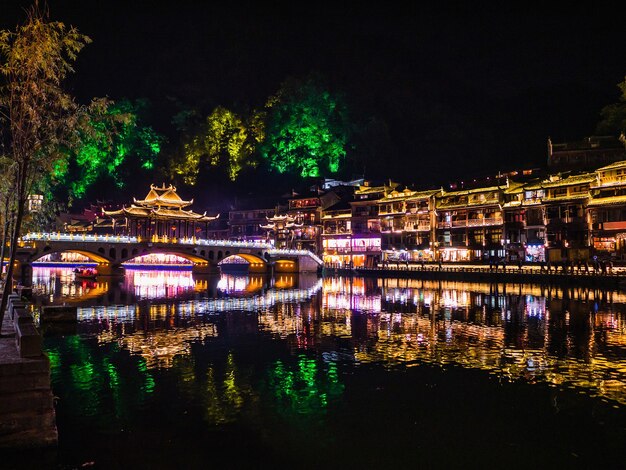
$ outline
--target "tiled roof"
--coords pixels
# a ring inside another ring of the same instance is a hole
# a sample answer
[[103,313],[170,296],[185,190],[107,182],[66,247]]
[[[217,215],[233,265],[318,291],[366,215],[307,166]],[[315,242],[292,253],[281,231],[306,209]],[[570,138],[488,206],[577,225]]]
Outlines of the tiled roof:
[[611,170],[615,169],[626,168],[626,161],[620,161],[611,164],[604,167],[599,168],[595,171],[600,171]]
[[583,173],[585,174],[573,175],[552,181],[548,179],[533,183],[525,186],[523,190],[543,189],[547,188],[551,188],[574,185],[579,184],[590,183],[596,181],[597,177],[595,173]]
[[167,187],[163,184],[162,188],[152,185],[150,190],[146,197],[142,200],[133,199],[135,203],[146,207],[161,206],[172,207],[183,207],[191,205],[193,203],[193,199],[189,201],[183,201],[176,192],[176,187],[170,185]]
[[578,195],[568,195],[553,197],[546,197],[542,198],[543,203],[544,202],[560,202],[584,200],[589,198],[589,194],[582,194]]
[[619,196],[615,196],[599,198],[593,198],[589,201],[588,206],[614,205],[619,204],[626,204],[626,195]]

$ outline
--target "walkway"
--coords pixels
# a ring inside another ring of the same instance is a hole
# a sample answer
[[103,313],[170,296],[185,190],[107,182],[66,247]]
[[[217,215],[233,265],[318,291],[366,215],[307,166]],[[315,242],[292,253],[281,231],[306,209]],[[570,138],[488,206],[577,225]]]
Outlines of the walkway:
[[426,264],[422,267],[418,264],[391,263],[384,266],[380,265],[374,268],[356,268],[352,269],[325,267],[324,272],[329,274],[388,277],[402,277],[493,282],[510,282],[560,284],[576,283],[581,284],[588,284],[610,288],[626,287],[626,266],[614,267],[606,272],[596,271],[590,267],[588,272],[585,268],[569,268],[566,272],[560,266],[557,270],[553,267],[549,270],[538,265],[524,265],[520,268],[516,265],[506,265],[503,269],[502,265],[497,267],[479,264],[444,264],[440,267],[436,264]]

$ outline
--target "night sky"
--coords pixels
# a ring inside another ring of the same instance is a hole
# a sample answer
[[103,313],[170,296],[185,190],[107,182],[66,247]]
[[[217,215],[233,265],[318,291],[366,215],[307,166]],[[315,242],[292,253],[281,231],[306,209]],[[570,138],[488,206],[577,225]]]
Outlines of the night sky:
[[[625,28],[622,15],[597,5],[534,8],[504,5],[477,8],[475,1],[464,4],[437,2],[437,6],[359,3],[271,2],[220,2],[179,0],[167,2],[86,0],[68,1],[49,0],[51,17],[75,26],[94,40],[79,56],[75,75],[67,85],[81,101],[96,96],[148,98],[154,103],[151,124],[173,141],[177,138],[169,122],[179,103],[201,107],[207,113],[218,104],[238,111],[262,105],[288,76],[303,77],[313,72],[324,76],[332,90],[344,93],[355,118],[377,122],[387,135],[376,150],[381,165],[364,170],[367,178],[388,177],[423,185],[516,168],[542,166],[547,158],[546,141],[561,142],[593,135],[602,107],[619,100],[618,84],[626,74]],[[23,17],[22,8],[31,2],[18,0],[0,0],[0,27],[11,28]]]

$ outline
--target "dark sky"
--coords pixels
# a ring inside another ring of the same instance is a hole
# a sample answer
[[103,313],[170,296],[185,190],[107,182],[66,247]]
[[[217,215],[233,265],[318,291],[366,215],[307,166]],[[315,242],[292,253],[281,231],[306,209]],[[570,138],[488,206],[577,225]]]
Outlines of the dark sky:
[[[94,41],[81,53],[70,86],[82,101],[94,96],[149,98],[155,103],[153,123],[161,132],[170,133],[169,122],[175,108],[172,99],[209,109],[218,104],[237,109],[261,105],[288,76],[302,77],[312,72],[321,73],[333,89],[344,93],[356,118],[376,121],[385,136],[374,149],[381,162],[365,171],[413,182],[420,184],[459,179],[467,175],[540,165],[546,160],[546,141],[549,135],[556,143],[592,135],[602,107],[619,99],[617,85],[626,75],[625,29],[622,14],[592,3],[535,9],[506,2],[487,7],[476,6],[478,2],[437,2],[437,6],[363,2],[248,2],[172,0],[166,1],[49,0],[51,17],[76,26]],[[22,17],[22,8],[31,2],[19,0],[0,0],[0,24],[11,29]]]

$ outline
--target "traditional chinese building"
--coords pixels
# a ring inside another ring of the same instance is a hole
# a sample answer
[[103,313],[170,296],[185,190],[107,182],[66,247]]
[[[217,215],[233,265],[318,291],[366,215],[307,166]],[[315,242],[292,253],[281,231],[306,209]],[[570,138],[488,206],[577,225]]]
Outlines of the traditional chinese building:
[[591,198],[587,204],[587,208],[591,230],[591,245],[597,253],[612,256],[622,260],[626,259],[626,161],[622,161],[600,168],[596,171],[597,181],[591,184]]
[[[574,248],[581,249],[589,246],[589,228],[586,215],[586,209],[590,194],[590,185],[596,182],[596,173],[583,173],[575,175],[564,176],[560,175],[553,175],[539,184],[539,188],[543,189],[542,205],[544,209],[545,218],[546,242],[548,249],[555,248]],[[536,188],[535,184],[530,188]]]
[[324,259],[326,263],[336,266],[369,267],[376,267],[381,260],[382,255],[381,246],[381,236],[378,200],[399,185],[390,181],[389,185],[373,186],[368,182],[363,181],[352,192],[350,200],[346,199],[341,203],[336,204],[322,212],[322,239]]
[[275,209],[260,208],[260,209],[237,210],[229,211],[228,224],[228,239],[255,241],[265,241],[269,239],[268,232],[275,228],[270,222],[276,212]]
[[503,236],[504,223],[502,206],[504,202],[503,192],[506,186],[492,186],[458,191],[442,191],[436,197],[437,225],[436,233],[439,255],[443,261],[471,261],[492,258],[502,258],[506,257],[505,240]]
[[113,233],[150,238],[179,238],[204,237],[209,230],[209,224],[220,216],[207,216],[206,213],[200,214],[186,208],[193,204],[193,200],[187,201],[181,199],[173,185],[166,186],[164,184],[160,188],[151,184],[151,189],[144,199],[140,200],[135,199],[129,207],[123,207],[119,210],[104,211],[105,215],[112,219]]
[[259,224],[259,226],[265,233],[264,237],[266,241],[273,243],[276,248],[293,249],[295,244],[295,239],[297,235],[301,231],[304,224],[296,219],[297,218],[288,214],[278,215],[280,214],[275,214],[270,217],[266,216],[266,224]]
[[601,166],[620,161],[626,160],[626,147],[623,133],[619,138],[612,136],[592,136],[579,141],[560,143],[552,143],[551,139],[548,139],[548,167],[553,171],[576,170],[592,170]]

